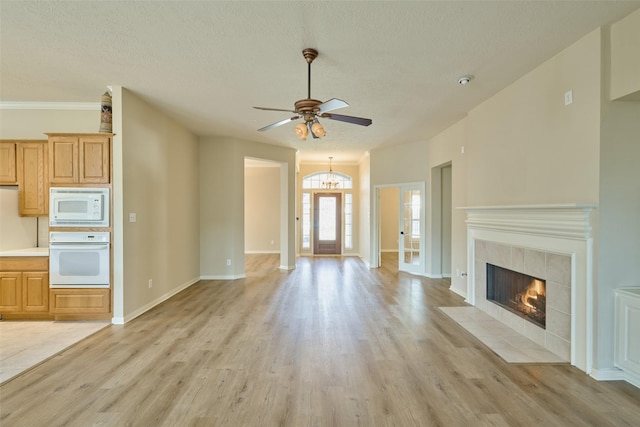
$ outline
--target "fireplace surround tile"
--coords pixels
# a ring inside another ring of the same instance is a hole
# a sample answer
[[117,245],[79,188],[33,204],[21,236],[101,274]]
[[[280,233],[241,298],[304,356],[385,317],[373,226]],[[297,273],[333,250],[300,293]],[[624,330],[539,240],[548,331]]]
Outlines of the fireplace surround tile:
[[571,322],[570,315],[561,312],[552,308],[547,307],[547,331],[551,334],[555,335],[565,340],[569,341],[571,336],[570,325]]
[[546,272],[545,253],[537,250],[528,249],[524,249],[525,259],[525,269],[524,273],[534,277],[542,279],[546,279]]
[[[551,304],[552,308],[565,315],[566,329],[571,331],[569,341],[545,329],[545,343],[544,347],[588,374],[593,371],[594,342],[593,320],[590,303],[593,293],[593,278],[595,273],[592,261],[594,238],[593,232],[596,221],[595,211],[598,205],[590,203],[566,203],[560,204],[511,205],[499,206],[472,206],[458,208],[466,211],[469,272],[467,299],[469,303],[479,308],[496,304],[480,302],[483,298],[486,302],[486,286],[481,293],[475,275],[487,265],[478,266],[476,254],[482,251],[483,244],[477,244],[478,240],[484,241],[487,254],[483,262],[490,259],[489,242],[511,247],[510,267],[500,256],[496,257],[501,267],[519,270],[518,247],[545,253],[545,260],[525,257],[524,270],[519,272],[530,275],[565,286],[566,290],[560,287],[555,289],[559,293],[569,293],[570,313],[565,313],[566,302]],[[527,331],[533,327],[526,326]]]
[[571,259],[569,256],[550,253],[546,253],[546,279],[552,281],[557,282],[566,286],[570,286],[571,280]]
[[[475,306],[519,334],[563,359],[570,360],[571,354],[571,257],[539,250],[478,239],[474,239],[475,274]],[[513,313],[486,299],[487,293],[487,263],[512,270],[538,278],[546,281],[547,302],[546,329],[539,326]],[[510,360],[519,360],[520,356],[513,354]],[[548,280],[548,275],[557,280]]]
[[493,242],[485,242],[486,246],[486,261],[494,265],[505,268],[511,268],[511,250],[510,246]]
[[571,314],[571,290],[569,285],[564,285],[549,279],[546,282],[547,306],[569,315]]
[[519,247],[511,247],[511,270],[521,273],[525,274],[525,266],[524,249]]

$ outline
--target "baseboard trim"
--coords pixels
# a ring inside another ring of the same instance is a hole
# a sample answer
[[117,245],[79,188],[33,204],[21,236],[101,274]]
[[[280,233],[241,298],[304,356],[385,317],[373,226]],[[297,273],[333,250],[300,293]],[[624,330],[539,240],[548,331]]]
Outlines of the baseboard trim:
[[183,290],[196,283],[201,280],[200,278],[196,278],[182,284],[145,305],[123,317],[116,317],[112,318],[112,324],[124,324],[134,319],[139,316],[148,311],[157,305],[165,301]]
[[254,251],[245,251],[245,254],[278,254],[281,252],[278,250],[269,250],[263,251],[258,250]]
[[638,388],[640,388],[640,376],[628,371],[626,371],[616,368],[597,369],[593,368],[590,376],[599,381],[625,381]]
[[291,266],[287,266],[281,265],[279,267],[280,270],[291,271],[289,270],[294,270],[296,267],[296,265]]
[[200,276],[200,280],[235,280],[239,279],[246,278],[246,274],[241,274],[237,275],[202,275]]

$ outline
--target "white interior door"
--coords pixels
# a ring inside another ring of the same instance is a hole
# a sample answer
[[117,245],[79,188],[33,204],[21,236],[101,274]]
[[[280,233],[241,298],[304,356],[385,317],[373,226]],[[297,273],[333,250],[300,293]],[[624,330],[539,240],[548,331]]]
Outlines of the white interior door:
[[422,273],[423,269],[424,256],[423,251],[424,222],[423,215],[424,210],[423,203],[423,187],[418,184],[409,184],[400,186],[399,245],[399,266],[399,270],[414,273]]

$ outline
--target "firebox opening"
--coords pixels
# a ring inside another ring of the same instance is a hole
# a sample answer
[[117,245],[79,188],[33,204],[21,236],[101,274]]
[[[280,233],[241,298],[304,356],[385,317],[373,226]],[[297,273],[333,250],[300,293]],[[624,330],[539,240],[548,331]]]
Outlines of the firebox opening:
[[520,316],[544,328],[546,324],[546,281],[524,274],[510,270],[487,263],[487,299]]

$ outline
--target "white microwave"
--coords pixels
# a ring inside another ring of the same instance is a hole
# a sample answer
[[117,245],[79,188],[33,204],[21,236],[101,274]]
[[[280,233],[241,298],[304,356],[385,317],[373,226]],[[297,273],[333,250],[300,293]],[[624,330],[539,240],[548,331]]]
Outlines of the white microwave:
[[50,190],[50,199],[49,222],[51,227],[109,227],[109,188],[90,188],[82,187],[72,188],[52,187]]

